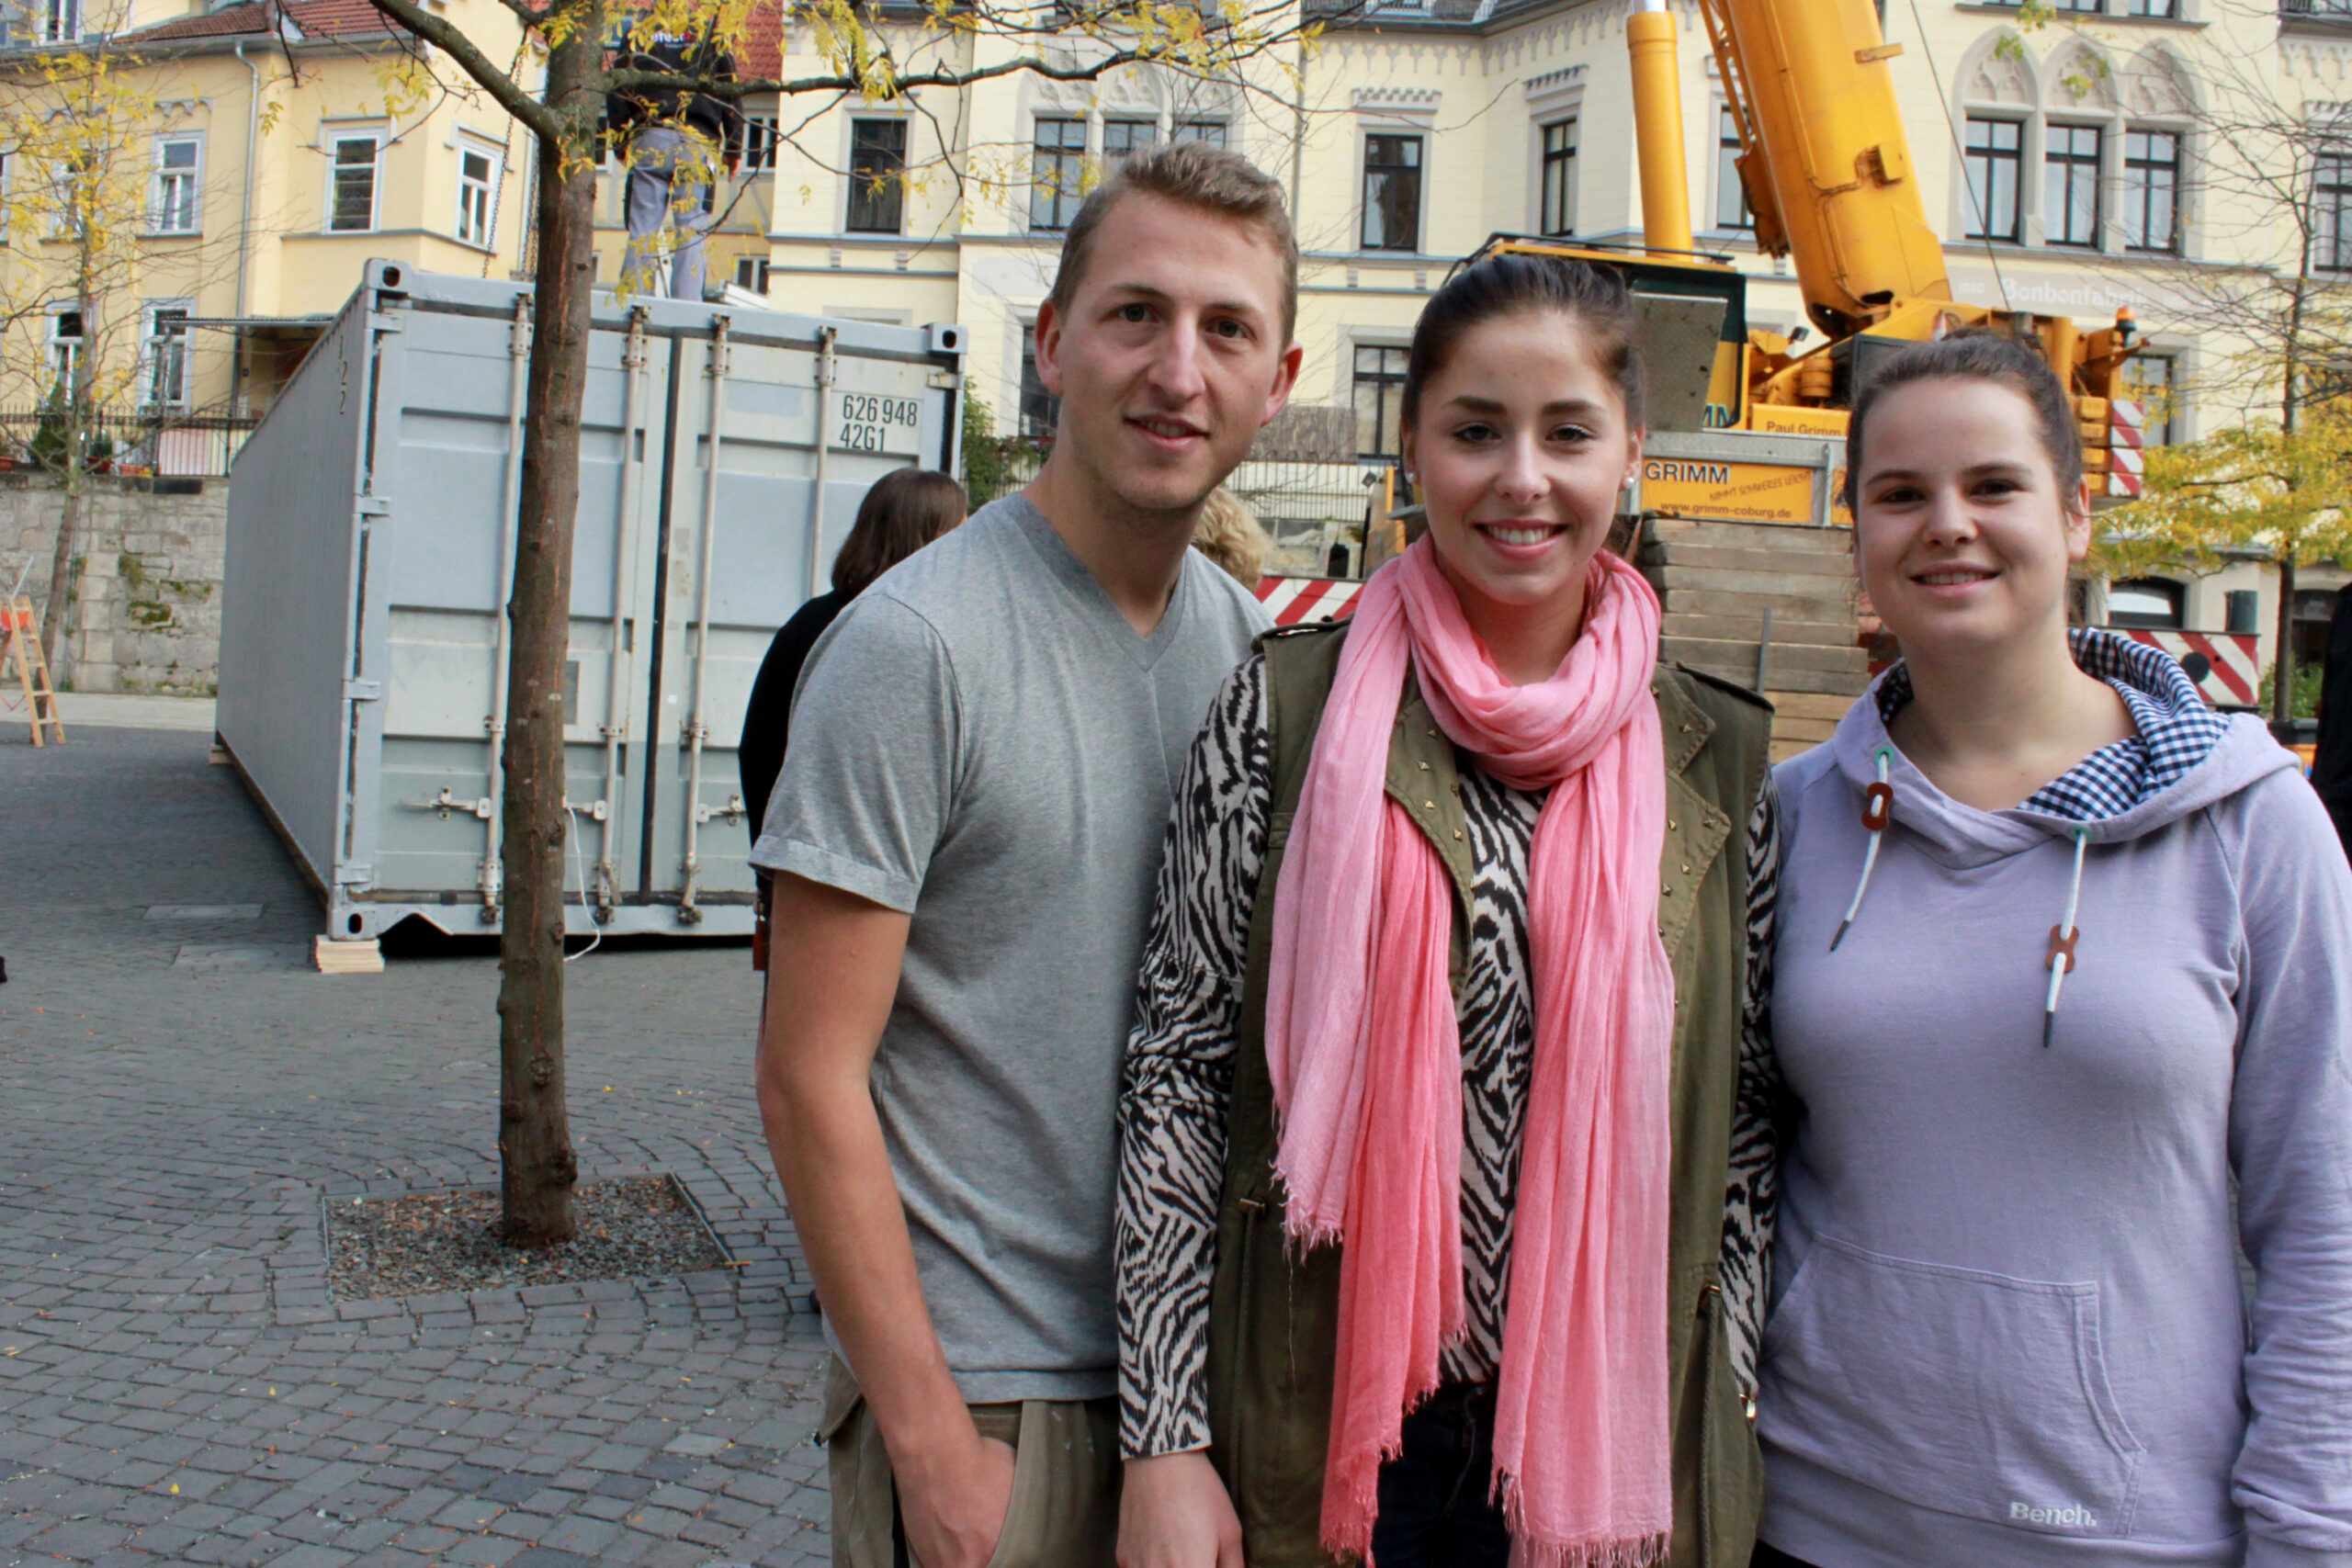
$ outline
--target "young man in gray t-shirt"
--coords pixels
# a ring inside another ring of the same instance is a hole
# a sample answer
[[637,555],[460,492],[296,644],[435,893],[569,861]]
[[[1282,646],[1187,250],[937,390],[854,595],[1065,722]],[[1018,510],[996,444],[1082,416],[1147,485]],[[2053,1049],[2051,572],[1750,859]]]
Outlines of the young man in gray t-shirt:
[[1160,848],[1186,750],[1215,694],[1266,618],[1247,592],[1187,547],[1202,504],[1283,404],[1295,377],[1295,249],[1278,186],[1235,155],[1190,143],[1137,153],[1080,209],[1035,332],[1040,378],[1062,400],[1057,444],[1035,481],[885,575],[851,606],[814,649],[794,713],[792,741],[752,860],[775,874],[773,956],[758,1073],[762,1112],[836,1350],[827,1393],[836,1562],[859,1568],[1108,1564],[1116,1526],[1116,1331],[1113,1291],[1116,1094]]

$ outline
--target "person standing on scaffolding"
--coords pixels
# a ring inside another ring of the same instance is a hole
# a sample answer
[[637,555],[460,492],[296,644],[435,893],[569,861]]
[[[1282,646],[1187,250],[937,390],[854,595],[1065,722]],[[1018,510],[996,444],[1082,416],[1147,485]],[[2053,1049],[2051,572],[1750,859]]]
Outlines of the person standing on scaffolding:
[[[707,93],[666,87],[618,88],[606,96],[608,134],[625,152],[628,243],[622,275],[625,286],[638,293],[659,293],[659,240],[665,221],[676,231],[670,265],[669,298],[701,301],[706,290],[705,233],[713,222],[715,175],[721,163],[730,177],[738,169],[743,143],[743,118],[738,105]],[[616,55],[614,70],[656,72],[716,83],[734,81],[737,69],[730,52],[707,39],[659,38],[641,50],[624,46]]]

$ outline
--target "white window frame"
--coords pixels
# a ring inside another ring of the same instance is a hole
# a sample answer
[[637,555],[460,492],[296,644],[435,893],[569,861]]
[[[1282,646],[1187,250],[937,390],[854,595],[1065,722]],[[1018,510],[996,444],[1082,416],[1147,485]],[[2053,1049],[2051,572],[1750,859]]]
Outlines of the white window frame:
[[[185,298],[149,299],[142,308],[140,377],[140,406],[186,410],[191,403],[187,328],[185,324],[174,339],[166,340],[158,331],[158,318],[167,311],[177,312],[184,321],[194,314],[196,300]],[[162,361],[159,349],[168,340],[176,344],[178,396],[160,399],[156,396],[156,382]]]
[[762,171],[773,171],[776,165],[782,137],[780,114],[747,114],[743,116],[743,146],[741,166],[746,175]]
[[49,45],[65,44],[76,41],[83,36],[85,21],[82,0],[40,0],[38,19],[39,42]]
[[[1403,368],[1401,361],[1390,376],[1385,356],[1388,352],[1402,355],[1410,348],[1408,340],[1377,332],[1347,337],[1342,345],[1341,382],[1348,393],[1347,405],[1352,416],[1361,416],[1356,395],[1361,373],[1358,356],[1366,351],[1383,351],[1383,361],[1374,371],[1374,384],[1383,389],[1379,395],[1382,415],[1396,408],[1401,399]],[[1358,438],[1354,453],[1360,461],[1399,461],[1402,450],[1375,454],[1363,449],[1361,423],[1351,419],[1353,433]],[[1385,433],[1375,427],[1374,440],[1382,439]]]
[[[205,161],[204,134],[200,131],[157,134],[153,142],[153,166],[150,195],[150,232],[159,235],[198,235],[202,230],[202,186]],[[171,148],[187,145],[194,149],[193,162],[185,170],[168,168],[166,161]],[[171,193],[172,183],[184,179],[186,183],[185,201],[177,204],[184,209],[184,221],[173,222],[175,204]]]
[[77,170],[68,162],[51,160],[49,164],[51,186],[49,194],[52,208],[49,238],[61,241],[77,241],[86,229],[87,220],[76,203]]
[[[905,183],[905,171],[910,168],[915,139],[910,117],[904,114],[861,112],[842,118],[840,166],[844,172],[837,217],[837,232],[870,237],[902,235],[907,231],[910,193]],[[850,218],[856,196],[856,133],[859,124],[888,120],[900,124],[902,141],[899,156],[899,222],[896,228],[851,229]]]
[[2314,160],[2309,220],[2314,231],[2313,270],[2339,276],[2352,271],[2352,140],[2339,145],[2322,144]]
[[[1755,214],[1743,182],[1736,172],[1735,143],[1724,141],[1726,124],[1736,134],[1736,118],[1727,97],[1717,96],[1713,100],[1708,146],[1710,156],[1706,222],[1702,232],[1752,242],[1756,234]],[[1726,225],[1722,220],[1725,200],[1736,200],[1745,222]]]
[[[87,322],[80,320],[80,310],[70,306],[59,306],[48,311],[44,347],[52,386],[70,386],[78,356],[87,349]],[[76,317],[80,328],[72,338],[64,337],[59,330],[67,316]]]
[[[1367,121],[1360,123],[1357,136],[1353,249],[1369,257],[1385,258],[1426,254],[1432,186],[1430,173],[1436,139],[1429,127],[1416,124],[1394,124]],[[1371,142],[1374,137],[1413,141],[1419,144],[1411,168],[1415,175],[1415,203],[1413,231],[1408,246],[1374,246],[1365,243],[1365,231],[1369,224],[1369,176],[1372,169]]]
[[[322,137],[326,152],[323,232],[347,234],[373,232],[380,226],[384,153],[388,135],[382,126],[328,126]],[[337,224],[340,175],[345,165],[340,161],[343,145],[362,141],[371,143],[374,151],[369,163],[369,209],[365,226],[345,227]]]
[[1010,318],[1016,335],[1012,352],[1009,358],[1011,395],[1006,403],[1011,412],[1012,434],[1028,440],[1054,438],[1058,433],[1059,396],[1045,389],[1040,377],[1038,386],[1040,398],[1054,418],[1039,422],[1048,427],[1035,434],[1029,430],[1028,401],[1025,372],[1036,368],[1035,355],[1036,319],[1033,316]]
[[[2187,173],[2190,155],[2190,138],[2178,125],[2125,119],[2115,133],[2121,143],[2117,162],[2120,174],[2117,186],[2115,217],[2118,249],[2124,254],[2178,257],[2184,253],[2186,243],[2183,219]],[[2134,168],[2156,169],[2169,167],[2171,181],[2165,197],[2171,220],[2163,245],[2142,245],[2132,241],[2132,205],[2136,200],[2143,214],[2151,204],[2152,181],[2134,187]],[[2135,136],[2170,138],[2173,156],[2168,165],[2151,160],[2133,160],[2130,140]]]
[[[471,137],[461,137],[457,141],[458,178],[452,232],[459,243],[488,251],[495,250],[500,202],[505,167],[505,149]],[[469,175],[467,167],[469,158],[485,159],[489,173],[479,181]],[[481,232],[469,231],[478,218]]]
[[1576,64],[1526,79],[1520,85],[1526,111],[1527,181],[1524,209],[1531,231],[1540,231],[1544,225],[1544,143],[1547,129],[1566,121],[1575,121],[1576,152],[1568,160],[1569,186],[1565,218],[1571,236],[1577,228],[1581,199],[1581,168],[1586,66]]
[[[1100,149],[1099,115],[1091,115],[1079,108],[1040,109],[1031,117],[1031,134],[1026,151],[1023,228],[1028,233],[1064,235],[1084,197],[1084,182]],[[1050,122],[1059,125],[1075,124],[1081,128],[1082,141],[1075,146],[1061,139],[1049,148],[1039,143],[1043,124]],[[1042,224],[1037,221],[1039,190],[1050,191],[1051,216],[1063,220],[1059,223]],[[1057,168],[1051,186],[1039,178],[1041,152],[1051,156]],[[1063,170],[1072,165],[1079,171],[1080,187],[1072,191],[1062,187]],[[1069,155],[1076,154],[1074,166]]]
[[[1582,125],[1580,113],[1557,114],[1533,124],[1536,192],[1532,209],[1535,233],[1547,238],[1572,237],[1576,231]],[[1553,212],[1551,170],[1555,162],[1562,168],[1558,211]],[[1562,131],[1565,147],[1557,152],[1548,145],[1553,131]]]
[[[2110,196],[2121,181],[2109,177],[2111,168],[2120,174],[2120,152],[2112,146],[2111,126],[2103,118],[2079,120],[2050,115],[2042,120],[2037,186],[2040,243],[2045,247],[2062,251],[2093,252],[2109,250]],[[2077,170],[2089,170],[2089,237],[2084,240],[2054,238],[2051,223],[2051,180],[2060,177],[2067,200],[2061,216],[2071,229]],[[2074,152],[2054,151],[2052,132],[2086,132],[2094,138],[2094,153],[2087,162]]]

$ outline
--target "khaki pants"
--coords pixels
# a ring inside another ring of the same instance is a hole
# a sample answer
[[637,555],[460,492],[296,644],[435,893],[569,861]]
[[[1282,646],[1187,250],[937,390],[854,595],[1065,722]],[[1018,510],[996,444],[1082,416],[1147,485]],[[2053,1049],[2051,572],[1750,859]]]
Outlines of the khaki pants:
[[[1116,1399],[1109,1396],[1087,1402],[1032,1401],[969,1406],[980,1434],[1015,1448],[1015,1471],[1009,1513],[989,1568],[1112,1568],[1115,1548],[1119,1479]],[[900,1544],[894,1479],[882,1436],[848,1366],[837,1355],[830,1358],[820,1434],[829,1454],[833,1562],[839,1568],[921,1568]]]

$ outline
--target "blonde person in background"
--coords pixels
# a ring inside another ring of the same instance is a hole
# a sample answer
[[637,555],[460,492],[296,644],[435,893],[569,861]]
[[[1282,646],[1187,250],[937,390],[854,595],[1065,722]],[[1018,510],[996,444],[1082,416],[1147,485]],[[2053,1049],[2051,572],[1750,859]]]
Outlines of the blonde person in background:
[[1272,540],[1243,503],[1222,485],[1204,502],[1191,545],[1253,593],[1262,577]]

